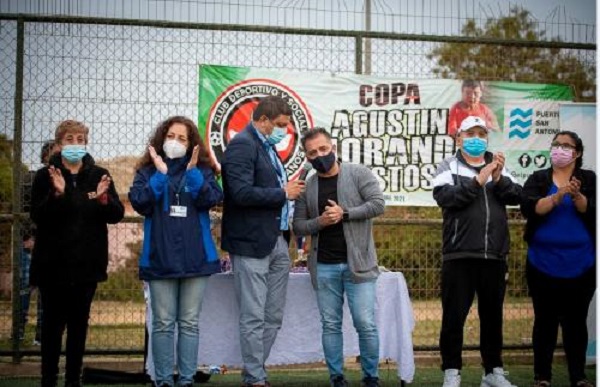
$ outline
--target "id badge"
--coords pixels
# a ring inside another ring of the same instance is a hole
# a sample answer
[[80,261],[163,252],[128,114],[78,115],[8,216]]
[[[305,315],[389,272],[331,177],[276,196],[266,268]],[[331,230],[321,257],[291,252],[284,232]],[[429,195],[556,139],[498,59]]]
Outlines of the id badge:
[[186,217],[187,215],[187,207],[185,206],[174,205],[170,206],[170,216],[175,217]]

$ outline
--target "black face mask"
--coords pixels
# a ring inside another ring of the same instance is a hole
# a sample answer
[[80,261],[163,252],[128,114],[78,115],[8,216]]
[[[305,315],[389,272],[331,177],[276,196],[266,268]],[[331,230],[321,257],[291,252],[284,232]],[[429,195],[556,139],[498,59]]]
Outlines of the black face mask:
[[310,160],[309,161],[315,170],[320,173],[327,173],[331,169],[334,164],[335,160],[335,155],[333,151],[328,154],[323,156],[319,156],[314,159]]

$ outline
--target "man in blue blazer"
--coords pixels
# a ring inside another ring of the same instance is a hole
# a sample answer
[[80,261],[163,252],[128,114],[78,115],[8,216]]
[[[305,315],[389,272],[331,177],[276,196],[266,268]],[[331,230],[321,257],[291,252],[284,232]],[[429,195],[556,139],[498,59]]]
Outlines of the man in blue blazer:
[[291,119],[292,111],[281,97],[271,96],[262,99],[257,106],[247,127],[230,141],[224,154],[222,165],[224,200],[222,227],[222,249],[228,252],[232,261],[236,296],[240,306],[240,344],[244,368],[242,375],[244,386],[268,386],[265,364],[282,322],[290,263],[287,244],[282,233],[288,229],[289,200],[295,200],[303,190],[304,181],[288,181],[285,168],[276,151],[274,145],[284,137]]

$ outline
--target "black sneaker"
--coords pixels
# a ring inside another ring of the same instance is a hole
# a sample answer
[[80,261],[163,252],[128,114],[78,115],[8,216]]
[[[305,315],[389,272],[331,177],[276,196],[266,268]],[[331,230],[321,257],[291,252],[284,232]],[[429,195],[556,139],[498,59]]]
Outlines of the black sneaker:
[[377,377],[372,377],[368,376],[362,379],[362,386],[365,387],[379,387],[379,378]]
[[345,379],[343,375],[337,375],[332,377],[331,376],[330,381],[331,387],[348,387],[349,385],[348,381]]

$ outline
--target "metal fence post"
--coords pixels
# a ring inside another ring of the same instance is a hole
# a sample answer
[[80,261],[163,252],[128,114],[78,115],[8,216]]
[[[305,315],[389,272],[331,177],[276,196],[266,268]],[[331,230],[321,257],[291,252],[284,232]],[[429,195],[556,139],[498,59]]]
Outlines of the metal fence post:
[[16,363],[20,362],[20,352],[21,346],[19,329],[21,324],[22,305],[21,304],[21,270],[22,240],[21,236],[22,208],[22,147],[23,91],[24,57],[24,36],[25,22],[23,18],[19,18],[17,22],[16,78],[15,83],[14,112],[13,155],[13,163],[12,167],[13,181],[12,210],[12,219],[13,224],[12,233],[13,286],[12,309],[12,336],[13,362]]
[[355,73],[358,74],[362,74],[363,71],[362,66],[362,58],[363,50],[362,37],[360,36],[356,36],[355,39]]

